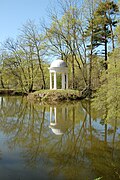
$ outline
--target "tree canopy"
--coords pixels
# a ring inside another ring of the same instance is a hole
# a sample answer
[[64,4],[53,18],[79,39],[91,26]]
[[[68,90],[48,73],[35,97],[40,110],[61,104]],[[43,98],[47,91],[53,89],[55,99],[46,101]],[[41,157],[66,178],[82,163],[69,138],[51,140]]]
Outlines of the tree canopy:
[[47,68],[52,60],[52,58],[59,58],[63,59],[67,63],[69,70],[69,88],[74,89],[79,89],[81,90],[87,87],[90,89],[97,89],[100,85],[100,77],[105,68],[107,72],[110,57],[114,50],[118,47],[120,39],[119,36],[119,4],[114,1],[108,0],[104,1],[94,0],[85,0],[81,3],[77,1],[69,0],[63,1],[56,1],[59,11],[50,11],[49,17],[51,18],[51,22],[49,25],[45,25],[45,23],[41,23],[41,25],[37,25],[31,20],[28,21],[21,27],[19,37],[15,40],[8,38],[1,48],[1,61],[0,70],[1,88],[11,88],[20,89],[26,92],[30,92],[37,89],[42,89],[49,88],[49,73]]

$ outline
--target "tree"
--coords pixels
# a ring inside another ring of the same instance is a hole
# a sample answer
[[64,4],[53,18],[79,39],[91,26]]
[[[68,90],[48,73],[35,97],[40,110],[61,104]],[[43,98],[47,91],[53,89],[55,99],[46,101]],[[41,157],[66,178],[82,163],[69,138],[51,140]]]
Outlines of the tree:
[[120,25],[118,25],[116,29],[116,33],[118,42],[118,47],[120,43]]
[[46,51],[45,45],[44,42],[44,36],[41,34],[39,32],[36,25],[30,20],[21,28],[21,33],[20,38],[21,36],[21,41],[26,44],[32,49],[33,55],[36,60],[37,62],[38,60],[39,69],[41,73],[42,77],[42,82],[43,80],[42,87],[44,89],[46,88],[45,77],[44,73],[43,62],[42,58]]
[[3,61],[3,54],[1,54],[0,59],[0,77],[1,87],[4,88],[5,88],[5,86],[3,78],[3,68],[4,70]]
[[[88,26],[85,30],[85,35],[90,43],[90,44],[87,45],[88,56],[89,62],[89,73],[88,84],[88,88],[90,92],[92,88],[92,82],[91,84],[92,78],[92,68],[93,64],[94,52],[95,47],[94,46],[94,42],[93,44],[95,34],[94,27],[94,13],[97,7],[98,2],[95,0],[96,1],[92,0],[91,1],[87,2],[89,1],[85,2],[88,4],[86,6],[88,7],[89,15],[86,19],[88,24]],[[88,94],[91,96],[91,93]],[[88,15],[88,12],[87,13]]]
[[[35,63],[31,56],[32,56],[33,52],[32,52],[30,47],[27,46],[27,47],[18,41],[15,42],[15,41],[11,39],[7,39],[4,45],[4,49],[6,50],[6,56],[5,56],[3,61],[4,67],[4,69],[6,69],[7,76],[9,76],[8,80],[10,78],[10,74],[14,77],[14,81],[18,87],[19,89],[20,87],[22,91],[27,92],[31,92],[33,89],[33,83],[36,72]],[[13,86],[13,83],[12,84]]]
[[103,51],[105,55],[105,61],[104,65],[106,70],[107,70],[107,64],[108,50],[108,43],[110,39],[112,42],[112,47],[113,51],[115,47],[114,40],[114,26],[115,28],[117,24],[116,15],[116,14],[119,10],[117,4],[112,1],[108,0],[109,1],[101,2],[100,1],[99,5],[94,14],[94,31],[96,32],[93,39],[93,43],[95,47],[99,47],[100,45],[104,46],[104,51]]
[[109,122],[111,120],[116,120],[116,121],[120,119],[120,111],[119,113],[120,106],[119,101],[120,103],[120,75],[119,71],[120,67],[120,63],[119,59],[120,55],[119,49],[115,49],[115,50],[109,58],[108,61],[108,73],[107,73],[104,71],[101,77],[101,86],[98,90],[96,94],[96,98],[94,100],[94,105],[98,111],[99,109],[102,113],[102,118],[107,122]]
[[57,14],[52,14],[52,24],[50,28],[45,28],[46,30],[46,38],[48,38],[48,45],[50,48],[51,52],[58,55],[59,56],[63,59],[67,61],[67,64],[71,66],[72,80],[72,88],[75,88],[75,76],[76,66],[75,68],[76,65],[79,69],[83,79],[84,85],[85,86],[87,85],[86,60],[86,49],[85,38],[83,29],[82,22],[80,18],[80,10],[76,3],[71,3],[74,1],[65,1],[65,3],[64,4],[62,0],[61,6],[62,6],[63,13],[61,18],[58,18]]
[[[120,61],[119,59],[120,55],[119,48],[115,48],[113,52],[109,55],[108,61],[108,65],[107,74],[106,71],[102,72],[101,81],[101,85],[96,94],[93,104],[97,110],[103,111],[102,112],[102,117],[105,121],[106,123],[112,121],[110,122],[115,122],[116,125],[117,123],[120,118],[120,111],[119,113],[120,106],[119,101],[120,103],[120,75],[119,71],[120,67]],[[119,45],[119,25],[117,28],[116,35],[118,38],[118,47]],[[115,6],[116,8],[116,5]]]

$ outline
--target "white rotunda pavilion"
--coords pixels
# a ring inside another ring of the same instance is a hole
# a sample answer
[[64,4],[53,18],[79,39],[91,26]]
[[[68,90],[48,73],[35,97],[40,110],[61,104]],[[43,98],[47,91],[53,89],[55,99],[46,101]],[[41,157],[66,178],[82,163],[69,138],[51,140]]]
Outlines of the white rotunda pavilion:
[[[55,89],[56,91],[57,87],[57,73],[60,73],[62,76],[62,89],[68,89],[68,68],[66,63],[62,60],[60,59],[56,59],[58,60],[54,60],[51,64],[49,69],[50,73],[50,89]],[[53,80],[54,84],[53,86],[52,79],[52,74],[54,74],[54,82]]]

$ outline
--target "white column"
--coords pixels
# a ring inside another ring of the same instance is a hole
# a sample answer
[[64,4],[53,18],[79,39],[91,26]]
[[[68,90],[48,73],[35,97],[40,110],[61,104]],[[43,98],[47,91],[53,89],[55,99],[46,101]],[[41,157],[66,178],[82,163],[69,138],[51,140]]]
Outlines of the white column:
[[50,71],[50,89],[52,89],[52,73]]
[[54,112],[55,120],[55,124],[57,124],[57,116],[56,107],[54,107]]
[[65,75],[66,74],[62,73],[62,89],[65,89]]
[[54,89],[57,89],[57,81],[56,76],[56,72],[54,72]]
[[52,123],[52,107],[50,107],[50,123]]
[[66,73],[66,89],[68,89],[68,73]]
[[62,110],[62,118],[65,122],[65,107],[63,107]]

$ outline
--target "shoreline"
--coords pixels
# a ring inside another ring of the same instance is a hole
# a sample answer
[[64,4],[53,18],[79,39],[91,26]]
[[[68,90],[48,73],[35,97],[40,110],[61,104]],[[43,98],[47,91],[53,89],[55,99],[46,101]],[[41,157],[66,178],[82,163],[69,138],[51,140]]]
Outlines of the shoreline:
[[31,93],[29,93],[27,97],[30,101],[31,100],[42,102],[55,103],[59,102],[72,101],[78,101],[86,98],[83,97],[83,96],[81,91],[77,90],[73,90],[69,89],[67,90],[63,90],[59,89],[61,90],[42,90]]
[[3,89],[1,90],[0,91],[0,95],[5,96],[3,95],[14,96],[14,95],[17,96],[21,96],[28,95],[28,94],[23,92],[10,89]]
[[14,96],[27,96],[27,99],[31,101],[45,102],[52,103],[68,101],[77,101],[85,99],[89,97],[89,90],[85,89],[83,91],[77,90],[68,89],[66,90],[59,89],[55,90],[48,90],[50,89],[35,91],[30,93],[26,93],[19,91],[12,90],[8,89],[2,89],[4,90],[0,90],[0,95],[5,96],[3,95]]

